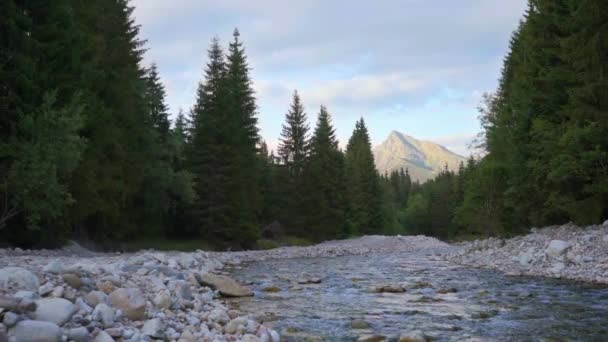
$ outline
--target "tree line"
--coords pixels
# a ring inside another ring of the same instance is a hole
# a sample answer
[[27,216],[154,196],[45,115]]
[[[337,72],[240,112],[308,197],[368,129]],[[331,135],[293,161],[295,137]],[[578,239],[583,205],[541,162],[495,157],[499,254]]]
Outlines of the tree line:
[[171,121],[157,65],[143,66],[144,45],[127,0],[74,1],[8,0],[0,2],[0,136],[0,233],[3,241],[26,246],[51,245],[73,237],[108,243],[154,237],[169,239],[205,239],[223,247],[253,248],[269,224],[282,227],[283,234],[315,241],[366,234],[396,234],[417,233],[450,238],[522,233],[529,227],[573,221],[580,224],[600,222],[608,217],[608,38],[608,2],[597,0],[530,0],[528,9],[510,43],[498,89],[485,97],[479,113],[483,129],[477,142],[486,156],[462,164],[458,173],[445,170],[425,184],[412,182],[406,169],[380,176],[374,165],[368,129],[363,119],[357,122],[345,150],[340,149],[328,108],[319,107],[317,121],[311,132],[302,99],[296,91],[287,112],[277,151],[270,151],[258,133],[257,106],[245,50],[237,29],[225,50],[217,39],[212,40],[194,106]]
[[223,246],[254,247],[264,225],[279,221],[287,234],[317,240],[381,230],[376,207],[367,204],[379,202],[378,175],[374,168],[368,132],[363,121],[358,122],[346,153],[339,149],[329,112],[322,106],[316,126],[310,137],[303,107],[297,94],[287,116],[277,157],[269,153],[258,132],[257,107],[244,48],[236,29],[226,51],[215,38],[210,45],[203,77],[197,89],[195,104],[189,112],[181,111],[172,123],[157,65],[144,66],[141,59],[146,49],[127,0],[77,1],[7,0],[0,4],[3,19],[0,23],[0,112],[0,232],[4,240],[14,244],[32,246],[53,245],[73,236],[103,243],[154,237],[186,239],[202,238]]

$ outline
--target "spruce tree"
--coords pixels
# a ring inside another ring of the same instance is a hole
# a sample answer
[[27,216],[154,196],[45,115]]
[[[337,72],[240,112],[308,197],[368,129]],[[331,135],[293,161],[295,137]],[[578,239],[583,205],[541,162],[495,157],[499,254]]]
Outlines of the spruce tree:
[[252,246],[257,238],[258,232],[258,224],[257,219],[260,206],[259,171],[259,160],[257,150],[259,142],[259,137],[256,113],[257,107],[251,80],[249,76],[249,68],[243,44],[239,39],[240,33],[236,28],[233,34],[233,40],[229,45],[226,66],[226,83],[229,100],[228,107],[229,122],[232,126],[229,135],[224,138],[232,143],[229,148],[233,151],[233,169],[230,176],[233,187],[230,191],[230,197],[233,202],[235,219],[234,224],[238,230],[236,238],[242,246]]
[[163,84],[161,83],[156,64],[154,62],[147,71],[145,78],[145,97],[150,123],[157,133],[159,139],[162,144],[166,144],[169,135],[170,125],[168,111],[168,107],[165,102],[166,94]]
[[345,157],[347,184],[349,199],[348,219],[353,233],[368,234],[377,234],[381,233],[384,226],[382,215],[382,196],[378,173],[375,167],[368,130],[362,117],[356,124],[354,131],[348,143]]
[[284,187],[283,186],[284,205],[283,216],[281,220],[288,228],[289,233],[296,235],[301,235],[305,233],[306,211],[305,213],[306,197],[306,186],[304,174],[309,153],[309,145],[307,117],[297,91],[293,93],[293,101],[286,116],[286,122],[283,126],[278,149],[278,153],[282,163],[282,167],[283,171],[281,176]]
[[345,201],[345,186],[343,154],[339,149],[334,127],[332,126],[330,115],[325,107],[321,106],[315,129],[310,141],[310,154],[305,173],[309,195],[307,220],[312,238],[320,240],[342,237],[346,232]]
[[208,61],[205,70],[205,79],[198,86],[196,101],[191,114],[193,120],[192,137],[192,147],[190,153],[190,164],[194,179],[196,198],[193,208],[193,214],[202,235],[228,239],[232,232],[223,230],[231,224],[227,206],[228,196],[227,181],[230,181],[226,177],[229,165],[223,159],[228,151],[223,142],[224,138],[230,136],[231,132],[226,131],[227,126],[226,107],[224,100],[226,93],[225,77],[226,71],[226,66],[223,52],[217,39],[213,39],[208,52]]

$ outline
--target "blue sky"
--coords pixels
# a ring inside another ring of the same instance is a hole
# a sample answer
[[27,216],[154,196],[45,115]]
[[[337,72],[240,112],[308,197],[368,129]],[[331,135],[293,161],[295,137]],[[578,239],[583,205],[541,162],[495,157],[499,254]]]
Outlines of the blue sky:
[[374,145],[378,144],[394,129],[418,138],[438,142],[460,154],[467,154],[466,145],[479,130],[476,108],[483,93],[495,89],[511,32],[516,28],[526,6],[526,0],[303,0],[299,1],[271,0],[134,0],[136,22],[141,25],[141,37],[147,39],[145,63],[156,62],[167,91],[167,101],[173,114],[181,107],[188,111],[194,102],[196,87],[201,78],[210,40],[215,36],[227,45],[235,27],[239,28],[248,56],[258,100],[261,133],[271,147],[275,147],[294,88],[300,92],[313,128],[320,104],[325,104],[332,115],[340,141],[345,142],[351,134],[355,121],[362,116],[366,119]]

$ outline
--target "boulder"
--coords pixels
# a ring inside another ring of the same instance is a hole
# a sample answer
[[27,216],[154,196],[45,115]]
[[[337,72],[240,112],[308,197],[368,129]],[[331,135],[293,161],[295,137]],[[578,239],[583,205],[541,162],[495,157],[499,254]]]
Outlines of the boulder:
[[561,240],[551,240],[545,252],[549,257],[554,258],[558,257],[564,254],[572,245],[568,242]]
[[8,267],[0,269],[0,288],[8,288],[10,287],[21,290],[37,291],[39,289],[40,285],[38,277],[35,274],[28,270],[20,267]]
[[253,292],[248,288],[238,283],[234,280],[227,276],[208,273],[201,275],[197,275],[197,279],[201,285],[210,287],[219,291],[223,296],[230,297],[240,297],[253,296]]
[[68,300],[61,298],[45,298],[37,301],[36,302],[37,307],[34,313],[34,319],[41,321],[51,322],[60,326],[68,322],[77,310],[76,306]]
[[119,288],[111,293],[109,296],[109,303],[115,308],[122,310],[126,317],[132,320],[140,320],[144,318],[146,309],[146,302],[142,293],[138,288]]
[[18,323],[12,328],[9,331],[9,335],[15,337],[17,341],[40,342],[57,342],[61,341],[62,335],[62,331],[60,327],[54,323],[41,321],[25,320]]

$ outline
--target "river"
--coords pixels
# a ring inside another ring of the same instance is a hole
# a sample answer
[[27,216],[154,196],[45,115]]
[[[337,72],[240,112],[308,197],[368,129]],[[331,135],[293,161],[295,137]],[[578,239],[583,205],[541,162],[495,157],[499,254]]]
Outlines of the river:
[[[352,341],[364,336],[385,336],[387,340],[397,340],[401,334],[418,332],[430,339],[440,341],[485,340],[514,341],[567,341],[571,340],[604,341],[608,338],[608,289],[584,284],[538,278],[509,277],[494,271],[457,266],[434,255],[432,251],[420,252],[377,254],[320,258],[288,258],[252,262],[229,270],[234,278],[251,286],[255,293],[255,297],[230,300],[229,304],[270,324],[291,340],[307,340]],[[375,288],[387,285],[403,287],[406,291],[402,293],[377,293]],[[319,277],[319,284],[298,284],[304,280],[314,280]]]

